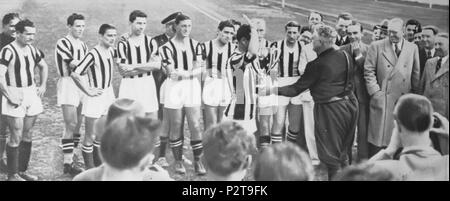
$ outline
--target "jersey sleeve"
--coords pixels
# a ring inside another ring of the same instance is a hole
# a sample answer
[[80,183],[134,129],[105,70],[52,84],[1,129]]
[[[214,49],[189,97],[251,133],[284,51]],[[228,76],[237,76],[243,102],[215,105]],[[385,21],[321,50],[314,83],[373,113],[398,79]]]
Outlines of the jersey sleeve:
[[56,45],[56,49],[55,50],[57,55],[61,56],[62,59],[68,63],[70,63],[73,59],[73,55],[71,53],[70,48],[68,42],[63,39],[58,40],[58,41]]
[[94,58],[92,53],[88,53],[83,59],[80,63],[74,70],[75,73],[82,75],[86,74],[88,68],[94,65]]
[[1,64],[7,67],[12,59],[13,55],[11,50],[7,48],[3,48],[0,52],[0,64]]
[[120,41],[117,46],[117,63],[124,64],[126,64],[128,62],[127,59],[127,46],[124,41]]

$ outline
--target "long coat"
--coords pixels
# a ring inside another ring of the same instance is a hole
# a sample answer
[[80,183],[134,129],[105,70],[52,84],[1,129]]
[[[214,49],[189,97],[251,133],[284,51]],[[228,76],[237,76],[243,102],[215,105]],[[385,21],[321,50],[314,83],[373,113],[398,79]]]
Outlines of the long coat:
[[394,125],[393,110],[396,103],[400,96],[410,92],[417,93],[419,89],[420,75],[420,65],[418,49],[417,45],[403,39],[403,46],[399,57],[395,54],[389,38],[382,40],[373,42],[369,48],[364,65],[364,77],[366,81],[367,90],[370,96],[369,111],[368,141],[374,145],[379,146],[387,146],[389,142]]
[[448,119],[449,117],[449,63],[448,58],[445,63],[441,65],[441,67],[437,73],[436,68],[439,58],[435,57],[428,60],[426,63],[423,76],[422,77],[420,85],[420,90],[421,94],[428,98],[431,102],[433,106],[434,111],[439,113],[444,116]]

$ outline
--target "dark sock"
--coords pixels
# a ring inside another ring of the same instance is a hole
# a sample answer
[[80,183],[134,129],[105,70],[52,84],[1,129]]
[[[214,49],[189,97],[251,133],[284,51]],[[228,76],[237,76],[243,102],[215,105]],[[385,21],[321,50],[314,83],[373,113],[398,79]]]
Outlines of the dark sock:
[[282,141],[282,134],[276,134],[272,133],[270,137],[271,139],[272,144],[281,143]]
[[81,134],[78,133],[74,133],[73,136],[74,148],[77,148],[81,138]]
[[287,141],[291,142],[295,144],[297,143],[296,140],[297,142],[297,137],[299,133],[297,132],[293,132],[288,129],[287,135],[286,138],[287,136]]
[[8,145],[6,147],[7,161],[8,171],[8,175],[13,175],[18,173],[19,159],[19,148],[17,147],[12,147]]
[[93,145],[93,158],[94,166],[97,167],[101,165],[102,163],[100,155],[100,142],[94,140]]
[[183,142],[181,138],[180,138],[176,140],[170,140],[170,144],[174,157],[174,158],[176,161],[180,161],[182,160],[182,156]]
[[271,137],[267,135],[268,136],[260,136],[259,139],[260,147],[263,148],[264,148],[270,145]]
[[6,143],[8,136],[9,135],[4,134],[6,135],[0,135],[0,159],[3,159],[6,148]]
[[74,142],[74,140],[72,139],[62,139],[61,141],[63,153],[63,158],[64,164],[71,164],[73,161]]
[[201,157],[203,150],[202,140],[198,140],[192,141],[191,139],[191,145],[193,152],[194,159],[195,161],[199,161]]
[[31,154],[32,142],[21,141],[19,147],[19,172],[24,172],[27,170],[30,159]]
[[160,137],[160,142],[159,153],[159,157],[165,157],[166,152],[166,148],[168,143],[169,138],[167,137]]
[[82,145],[82,154],[84,161],[86,170],[94,167],[93,154],[93,145]]

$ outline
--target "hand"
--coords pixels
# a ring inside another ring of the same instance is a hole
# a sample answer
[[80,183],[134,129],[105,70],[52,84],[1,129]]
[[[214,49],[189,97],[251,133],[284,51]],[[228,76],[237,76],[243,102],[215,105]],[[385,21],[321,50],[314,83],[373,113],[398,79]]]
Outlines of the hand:
[[12,97],[14,96],[10,96],[7,100],[10,105],[14,106],[14,108],[15,108],[19,107],[22,103],[23,99]]
[[90,97],[94,97],[99,96],[104,92],[100,89],[95,88],[91,88],[88,92],[88,94],[86,94]]
[[269,87],[264,83],[265,84],[261,84],[256,86],[258,89],[258,95],[261,96],[269,96],[271,93],[271,88]]
[[449,121],[445,117],[440,114],[436,112],[432,114],[434,115],[433,116],[438,119],[439,122],[440,120],[440,127],[438,128],[434,128],[434,127],[430,129],[430,132],[433,132],[444,136],[448,138],[449,136]]
[[37,93],[40,98],[42,98],[44,95],[46,91],[46,85],[41,85],[41,86],[37,88]]

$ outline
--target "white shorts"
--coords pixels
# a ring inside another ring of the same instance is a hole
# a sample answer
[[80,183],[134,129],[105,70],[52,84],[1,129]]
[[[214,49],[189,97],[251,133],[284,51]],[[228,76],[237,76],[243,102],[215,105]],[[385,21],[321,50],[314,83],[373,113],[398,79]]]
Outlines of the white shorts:
[[160,88],[160,104],[164,105],[164,101],[165,89],[166,83],[168,79],[165,79],[161,85]]
[[202,99],[204,104],[210,106],[226,106],[230,103],[231,99],[231,94],[229,85],[226,79],[213,78],[208,76],[209,77],[206,77],[202,93]]
[[201,107],[201,88],[199,80],[195,78],[186,80],[175,81],[171,79],[167,79],[165,82],[164,93],[164,107],[171,109],[180,109],[184,107]]
[[21,100],[21,105],[16,108],[9,103],[5,97],[3,97],[2,106],[2,115],[9,116],[18,118],[22,118],[26,116],[34,116],[39,114],[43,112],[43,107],[42,102],[40,98],[37,94],[37,89],[35,86],[25,87],[19,87],[21,88],[15,87],[7,86],[10,96]]
[[[86,95],[82,90],[77,87],[75,83],[71,77],[62,77],[58,79],[57,86],[57,104],[58,106],[65,105],[71,105],[76,107],[82,104],[83,100]],[[84,82],[87,83],[87,76],[82,76],[81,79],[86,81]]]
[[118,98],[126,98],[134,100],[140,103],[143,107],[145,113],[157,112],[159,106],[157,98],[157,94],[155,82],[153,76],[149,75],[151,76],[147,76],[132,78],[122,78],[121,83],[119,89],[119,93]]
[[[294,97],[278,96],[278,106],[286,106],[290,103],[294,105],[301,105],[302,103],[302,99],[303,93],[296,96]],[[278,80],[278,86],[281,87],[287,86],[295,83],[301,77],[279,77]]]
[[248,135],[253,135],[253,133],[257,131],[256,119],[246,120],[235,120],[231,118],[224,115],[223,118],[224,121],[232,121],[236,122],[243,127],[245,131],[246,131]]
[[115,97],[114,92],[112,87],[103,90],[103,92],[100,96],[92,97],[86,96],[83,103],[82,114],[87,117],[92,118],[99,118],[103,115],[106,115],[111,104],[115,101]]

